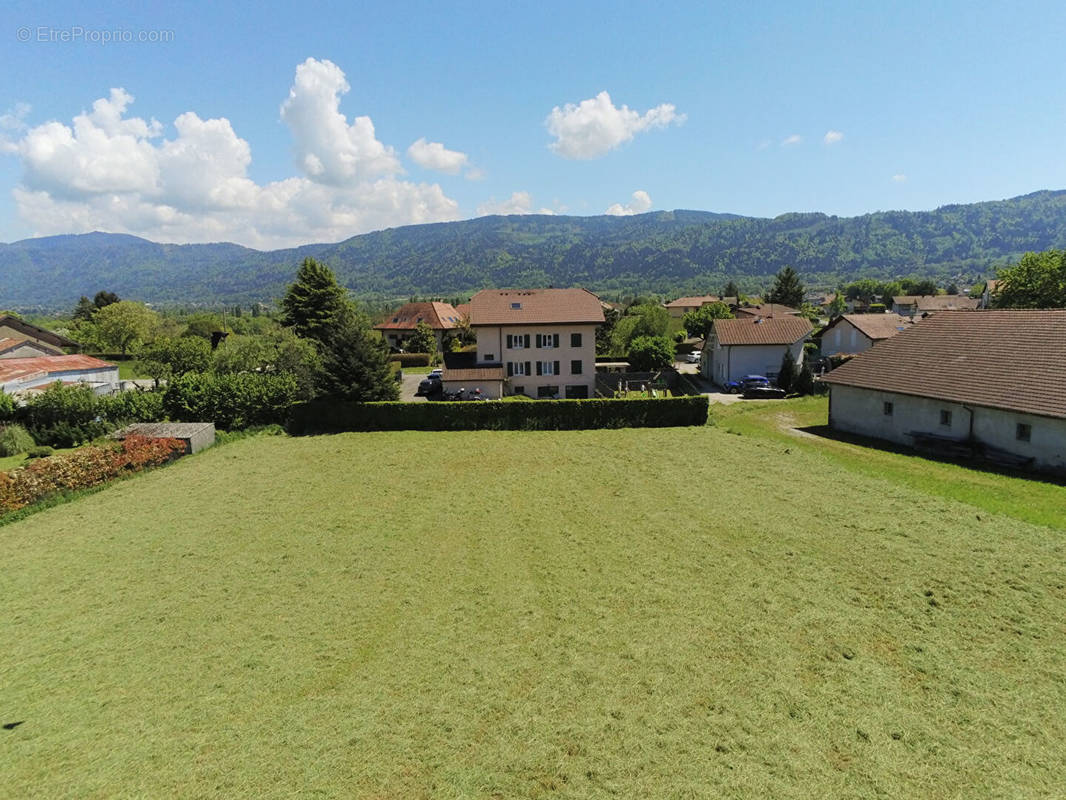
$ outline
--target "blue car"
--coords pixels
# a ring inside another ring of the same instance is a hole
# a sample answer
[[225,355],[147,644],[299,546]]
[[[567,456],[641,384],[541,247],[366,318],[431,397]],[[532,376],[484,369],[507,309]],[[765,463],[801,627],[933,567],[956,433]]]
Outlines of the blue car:
[[747,375],[738,380],[727,383],[725,388],[728,393],[742,393],[753,388],[771,388],[772,384],[767,377],[758,375]]

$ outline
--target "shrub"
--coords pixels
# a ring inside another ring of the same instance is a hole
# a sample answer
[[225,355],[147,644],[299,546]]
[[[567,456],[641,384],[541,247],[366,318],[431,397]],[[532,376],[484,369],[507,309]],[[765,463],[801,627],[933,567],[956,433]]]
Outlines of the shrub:
[[299,399],[302,389],[297,378],[290,374],[239,373],[222,375],[208,374],[190,374],[174,380],[168,386],[163,398],[163,407],[168,417],[177,421],[212,421],[221,429],[232,430],[257,425],[282,424],[286,419],[290,409]]
[[72,447],[107,434],[114,427],[100,416],[100,400],[90,387],[82,385],[65,386],[57,382],[32,398],[16,410],[16,417],[30,432],[37,443],[63,448]]
[[609,399],[538,401],[529,403],[463,402],[402,403],[396,402],[359,403],[328,399],[319,399],[294,407],[288,426],[289,433],[300,434],[352,431],[402,430],[565,430],[611,428],[705,425],[708,413],[708,398],[703,396],[656,399]]
[[415,367],[430,366],[431,356],[427,353],[404,353],[400,354],[393,354],[388,357],[390,361],[399,363],[401,367]]
[[99,398],[98,408],[101,416],[113,424],[118,426],[136,422],[154,422],[163,420],[165,416],[163,405],[163,392],[159,391],[150,392],[134,390]]
[[650,371],[664,368],[672,364],[675,354],[674,345],[667,336],[640,336],[632,340],[628,354],[627,359],[635,371]]
[[55,452],[54,448],[47,446],[36,446],[28,450],[26,454],[29,459],[46,458],[52,456]]
[[35,447],[36,443],[31,435],[21,425],[10,424],[0,429],[0,457],[14,456],[26,452]]
[[16,406],[13,397],[0,390],[0,422],[9,420],[14,418]]

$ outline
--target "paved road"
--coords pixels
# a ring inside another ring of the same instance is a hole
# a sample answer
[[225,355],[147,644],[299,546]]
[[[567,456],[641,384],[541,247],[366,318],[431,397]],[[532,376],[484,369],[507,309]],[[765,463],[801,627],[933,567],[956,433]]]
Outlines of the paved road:
[[682,362],[676,362],[674,366],[678,372],[685,374],[701,386],[703,392],[712,403],[731,404],[744,399],[738,394],[731,394],[723,392],[718,387],[702,377],[699,373],[699,365]]
[[406,402],[419,402],[426,401],[424,397],[415,396],[419,383],[427,376],[420,373],[410,373],[404,372],[401,384],[400,393],[400,400]]

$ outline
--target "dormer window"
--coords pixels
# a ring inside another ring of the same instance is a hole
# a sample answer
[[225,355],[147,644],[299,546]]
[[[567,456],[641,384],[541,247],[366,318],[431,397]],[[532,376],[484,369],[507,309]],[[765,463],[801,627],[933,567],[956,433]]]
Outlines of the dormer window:
[[514,310],[520,310],[521,308],[521,303],[519,302],[512,302],[511,305],[511,309]]

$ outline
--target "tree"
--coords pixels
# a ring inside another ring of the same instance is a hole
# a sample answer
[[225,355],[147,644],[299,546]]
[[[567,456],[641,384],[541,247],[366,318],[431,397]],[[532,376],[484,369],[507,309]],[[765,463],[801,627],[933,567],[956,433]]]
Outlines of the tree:
[[844,296],[841,292],[838,292],[828,306],[828,314],[831,319],[842,315],[846,312],[847,308],[846,302]]
[[93,299],[93,303],[97,310],[115,303],[120,302],[120,298],[117,294],[104,290],[97,292]]
[[937,295],[939,291],[935,281],[930,279],[910,278],[905,278],[900,281],[900,289],[903,295],[926,296],[932,296]]
[[596,353],[605,355],[611,353],[614,329],[618,321],[621,317],[621,312],[613,306],[604,307],[603,311],[605,322],[596,329]]
[[787,393],[791,391],[796,378],[796,363],[792,356],[790,351],[786,349],[783,356],[781,365],[777,379],[777,386]]
[[99,309],[94,316],[94,321],[101,343],[108,347],[119,348],[123,356],[135,345],[148,339],[158,322],[158,315],[141,303],[130,301],[119,301],[114,303],[110,303]]
[[802,396],[806,396],[814,394],[815,388],[815,381],[813,371],[808,360],[806,358],[796,378],[794,388],[797,394]]
[[959,290],[958,285],[952,281],[947,287],[945,292],[949,295],[959,295]]
[[308,257],[303,262],[297,272],[296,279],[288,288],[282,301],[283,315],[283,324],[293,328],[297,335],[324,343],[331,337],[331,330],[339,324],[351,308],[347,290],[338,283],[334,274],[329,268]]
[[615,325],[613,330],[611,351],[613,355],[626,356],[634,339],[644,336],[652,337],[665,336],[669,325],[669,312],[657,303],[646,303],[629,307],[625,315],[621,317]]
[[423,353],[434,355],[437,351],[437,346],[436,337],[432,328],[425,321],[421,321],[417,323],[414,333],[407,338],[405,345],[406,350],[413,353]]
[[667,336],[640,336],[632,340],[627,358],[633,369],[637,371],[652,371],[668,367],[673,363],[675,351],[673,344]]
[[210,365],[212,356],[210,346],[206,341],[197,337],[182,337],[178,338],[160,337],[141,350],[139,357],[145,372],[156,381],[157,387],[160,380],[169,379],[191,373],[198,373],[207,371]]
[[789,306],[798,309],[802,304],[805,291],[797,273],[792,267],[785,267],[775,277],[774,284],[767,296],[767,302]]
[[682,325],[690,336],[701,338],[706,338],[715,319],[733,319],[734,315],[727,304],[720,302],[713,302],[706,304],[695,310],[685,313],[682,319]]
[[723,298],[731,297],[734,298],[738,298],[740,293],[737,284],[732,280],[730,280],[725,287],[722,294]]
[[351,307],[340,314],[331,327],[331,334],[323,344],[322,367],[318,384],[321,393],[327,396],[362,402],[396,400],[399,394],[399,388],[388,363],[388,346],[371,330],[369,319]]
[[292,374],[299,381],[302,396],[307,397],[311,395],[321,368],[321,360],[315,342],[298,337],[290,330],[278,328],[266,334],[255,336],[230,335],[218,348],[213,355],[212,370],[217,374],[255,373],[266,374]]
[[81,296],[73,312],[72,317],[74,321],[87,322],[91,322],[94,314],[98,308],[87,296]]
[[1038,253],[1026,252],[1017,264],[998,271],[998,277],[1000,282],[991,299],[996,308],[1066,308],[1066,250],[1052,249]]

